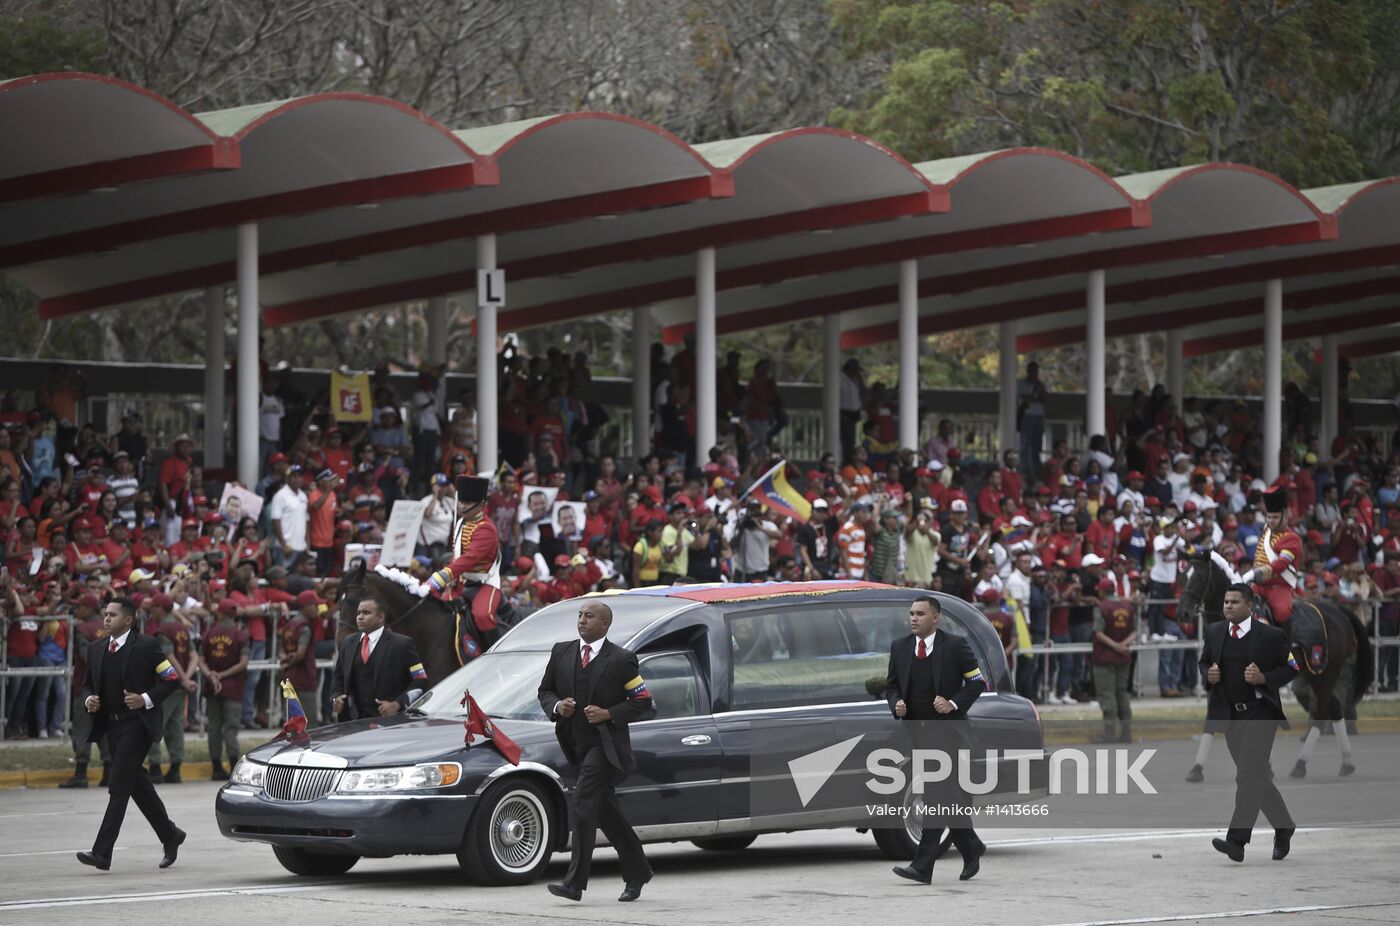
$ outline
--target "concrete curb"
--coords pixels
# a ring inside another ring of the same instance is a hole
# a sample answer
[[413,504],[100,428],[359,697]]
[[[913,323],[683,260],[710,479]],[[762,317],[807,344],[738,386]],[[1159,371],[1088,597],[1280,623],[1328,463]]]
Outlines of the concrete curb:
[[[56,787],[59,783],[69,780],[73,775],[71,771],[53,770],[23,771],[0,772],[0,790],[23,788],[43,788]],[[211,780],[212,766],[208,761],[197,763],[182,763],[181,768],[182,779],[186,782]],[[101,767],[100,763],[94,768],[90,767],[88,773],[89,787],[94,789],[101,778]]]

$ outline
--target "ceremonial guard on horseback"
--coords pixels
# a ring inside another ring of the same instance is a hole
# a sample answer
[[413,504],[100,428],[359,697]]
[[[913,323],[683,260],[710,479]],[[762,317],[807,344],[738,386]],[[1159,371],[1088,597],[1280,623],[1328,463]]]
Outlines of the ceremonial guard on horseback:
[[1286,628],[1294,605],[1294,597],[1304,565],[1304,550],[1302,538],[1288,526],[1288,499],[1283,487],[1275,486],[1262,494],[1266,519],[1265,527],[1259,538],[1254,559],[1253,586],[1257,599],[1266,603],[1274,625]]
[[463,475],[456,477],[457,515],[451,537],[452,561],[432,574],[428,581],[429,587],[444,599],[455,602],[459,617],[458,640],[465,661],[480,653],[469,652],[471,643],[460,630],[460,615],[469,609],[475,640],[481,651],[489,648],[499,636],[497,613],[502,601],[500,572],[501,562],[499,536],[494,521],[485,516],[485,506],[490,484],[488,479]]
[[[1304,565],[1304,545],[1301,537],[1288,526],[1288,500],[1285,490],[1277,485],[1262,494],[1267,523],[1258,541],[1252,569],[1241,577],[1219,552],[1192,549],[1188,553],[1191,566],[1181,591],[1178,607],[1188,613],[1200,613],[1210,624],[1223,620],[1222,599],[1229,582],[1249,584],[1255,593],[1254,619],[1277,626],[1287,634],[1291,656],[1300,668],[1292,687],[1309,714],[1309,729],[1290,776],[1304,778],[1312,752],[1324,726],[1330,723],[1341,754],[1340,775],[1347,776],[1356,771],[1343,715],[1363,697],[1373,677],[1373,655],[1366,631],[1354,614],[1326,601],[1297,597],[1296,592]],[[1186,780],[1201,782],[1213,732],[1221,732],[1208,720],[1198,747],[1197,759]]]

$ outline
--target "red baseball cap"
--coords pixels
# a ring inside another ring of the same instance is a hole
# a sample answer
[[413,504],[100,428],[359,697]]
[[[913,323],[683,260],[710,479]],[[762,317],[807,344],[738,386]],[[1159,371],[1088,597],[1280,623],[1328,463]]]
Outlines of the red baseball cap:
[[97,595],[89,592],[79,597],[76,602],[77,606],[96,610],[101,607],[101,602]]
[[157,593],[149,598],[148,605],[151,607],[159,607],[168,611],[174,609],[174,600],[169,595],[162,593]]
[[186,517],[182,519],[181,525],[181,529],[190,528],[199,528],[199,521],[192,517]]
[[298,594],[296,601],[297,608],[302,608],[310,606],[315,606],[321,603],[319,598],[313,590],[307,589]]

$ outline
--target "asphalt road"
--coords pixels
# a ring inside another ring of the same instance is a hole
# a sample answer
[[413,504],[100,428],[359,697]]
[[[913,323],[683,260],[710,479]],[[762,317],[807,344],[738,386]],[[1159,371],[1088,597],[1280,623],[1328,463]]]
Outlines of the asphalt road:
[[[1395,884],[1395,859],[1400,856],[1400,792],[1380,785],[1393,771],[1368,776],[1366,764],[1342,787],[1325,740],[1306,782],[1280,779],[1286,797],[1309,790],[1345,790],[1374,807],[1370,826],[1332,828],[1301,818],[1291,857],[1277,864],[1269,858],[1269,832],[1261,828],[1243,866],[1232,863],[1209,846],[1221,829],[983,829],[989,850],[977,879],[959,883],[956,854],[938,865],[932,887],[896,880],[868,834],[833,831],[766,836],[738,854],[708,854],[683,843],[647,847],[657,875],[637,904],[620,906],[615,899],[621,887],[612,851],[600,849],[592,888],[579,905],[548,896],[543,886],[485,889],[464,884],[451,857],[362,860],[344,879],[303,879],[285,873],[266,846],[227,841],[217,833],[212,808],[216,785],[205,781],[161,788],[173,818],[190,834],[174,868],[158,871],[160,848],[134,806],[119,841],[112,872],[102,873],[78,864],[72,854],[90,846],[107,799],[104,791],[14,790],[0,793],[0,923],[195,922],[206,926],[268,922],[375,924],[463,916],[489,923],[580,922],[678,924],[801,922],[802,926],[886,921],[929,915],[929,902],[954,901],[946,915],[975,924],[1086,924],[1184,922],[1232,918],[1254,923],[1400,923],[1400,893]],[[1233,770],[1221,742],[1202,785],[1187,785],[1172,774],[1168,797],[1186,807],[1204,800],[1225,802],[1232,788]],[[1400,734],[1365,736],[1370,767],[1400,761]],[[1168,764],[1189,768],[1194,745],[1182,741],[1160,744]],[[1280,742],[1274,765],[1282,772],[1292,755]],[[561,877],[568,859],[556,856],[549,877]]]

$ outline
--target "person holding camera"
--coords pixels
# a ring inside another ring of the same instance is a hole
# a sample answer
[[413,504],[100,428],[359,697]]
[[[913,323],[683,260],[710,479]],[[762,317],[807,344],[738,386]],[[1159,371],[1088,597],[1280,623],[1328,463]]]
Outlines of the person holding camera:
[[795,533],[794,551],[797,555],[801,578],[808,581],[833,578],[831,531],[828,502],[823,497],[812,501],[810,520],[799,526]]
[[689,574],[689,553],[697,538],[695,533],[696,523],[690,516],[690,511],[684,502],[673,501],[668,509],[668,520],[663,528],[661,539],[662,548],[659,581],[660,585],[671,585],[681,578]]
[[703,508],[689,527],[695,538],[691,544],[688,559],[688,577],[701,582],[717,582],[723,580],[722,564],[733,555],[721,525],[720,518],[712,511]]
[[763,581],[769,577],[771,569],[771,549],[781,537],[777,524],[763,516],[762,503],[757,499],[749,498],[735,534],[735,562],[734,581],[739,582]]

